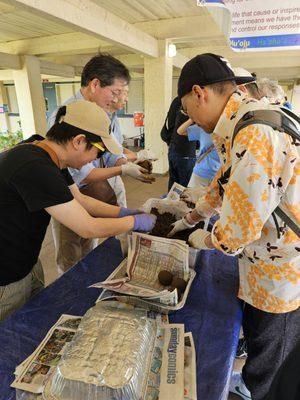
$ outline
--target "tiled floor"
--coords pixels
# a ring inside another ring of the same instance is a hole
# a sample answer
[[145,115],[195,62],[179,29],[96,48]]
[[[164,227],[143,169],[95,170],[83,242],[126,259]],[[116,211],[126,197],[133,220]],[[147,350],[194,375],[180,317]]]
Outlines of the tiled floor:
[[[168,176],[158,176],[153,184],[150,185],[128,178],[124,180],[127,196],[128,207],[135,208],[140,207],[148,198],[161,196],[167,192]],[[54,248],[51,230],[50,226],[47,231],[45,239],[43,243],[42,250],[40,255],[44,269],[46,282],[46,286],[57,279],[57,274],[54,257]],[[235,369],[241,369],[243,364],[243,360],[236,360]],[[227,400],[237,400],[241,397],[231,394],[230,394]]]

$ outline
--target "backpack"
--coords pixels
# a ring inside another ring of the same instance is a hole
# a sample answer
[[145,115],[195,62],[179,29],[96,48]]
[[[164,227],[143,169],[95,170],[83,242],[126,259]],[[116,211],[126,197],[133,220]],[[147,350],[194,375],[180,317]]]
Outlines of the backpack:
[[169,145],[170,143],[173,131],[173,130],[169,129],[168,124],[168,114],[165,120],[164,124],[161,130],[160,135],[162,140]]
[[[279,131],[287,134],[293,138],[293,144],[300,145],[300,134],[297,127],[291,119],[287,117],[287,115],[292,118],[300,124],[300,118],[292,112],[285,108],[281,108],[282,114],[280,111],[272,110],[256,110],[247,112],[239,121],[236,125],[232,136],[231,149],[233,146],[234,140],[239,131],[249,125],[258,124],[268,125]],[[276,215],[283,220],[290,229],[300,238],[300,226],[293,220],[279,207],[278,205],[272,213],[272,214],[277,230],[278,238],[280,238],[280,232],[278,223],[276,217]],[[224,192],[223,184],[228,182],[231,170],[231,167],[218,179],[220,195],[222,196]]]

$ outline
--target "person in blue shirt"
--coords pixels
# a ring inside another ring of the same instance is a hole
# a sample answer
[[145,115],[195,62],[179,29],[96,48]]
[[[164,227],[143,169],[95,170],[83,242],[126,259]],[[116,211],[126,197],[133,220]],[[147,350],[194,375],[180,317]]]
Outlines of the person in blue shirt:
[[187,136],[189,141],[199,141],[199,149],[197,155],[195,166],[194,166],[192,175],[188,184],[188,187],[194,188],[200,186],[208,186],[214,177],[216,173],[220,167],[220,162],[219,157],[213,143],[210,135],[205,132],[202,128],[195,124],[189,119],[177,129],[177,134]]

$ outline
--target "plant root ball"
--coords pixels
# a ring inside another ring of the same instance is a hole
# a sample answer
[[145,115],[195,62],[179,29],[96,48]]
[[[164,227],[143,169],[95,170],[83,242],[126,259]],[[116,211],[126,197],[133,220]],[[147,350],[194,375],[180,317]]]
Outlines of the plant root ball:
[[138,165],[147,170],[148,173],[151,174],[153,168],[152,163],[148,160],[143,160],[145,161],[141,161],[137,162]]
[[176,277],[174,277],[171,284],[172,289],[173,289],[177,288],[178,292],[179,295],[183,294],[187,285],[187,283],[184,279]]
[[171,285],[173,279],[173,275],[170,271],[166,270],[161,270],[158,275],[158,279],[160,283],[164,286],[168,286]]

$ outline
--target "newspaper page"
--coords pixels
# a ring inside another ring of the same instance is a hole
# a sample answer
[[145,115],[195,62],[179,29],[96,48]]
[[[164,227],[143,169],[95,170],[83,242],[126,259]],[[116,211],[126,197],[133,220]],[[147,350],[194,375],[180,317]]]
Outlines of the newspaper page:
[[177,290],[169,291],[158,281],[158,273],[162,270],[168,270],[178,277],[188,280],[189,276],[189,262],[188,264],[189,250],[188,245],[184,242],[180,240],[162,238],[134,232],[129,243],[129,249],[127,261],[123,260],[115,274],[107,279],[106,281],[94,284],[91,287],[105,288],[120,293],[146,298],[152,301],[174,306],[178,303],[178,297]]
[[147,400],[154,400],[158,399],[163,400],[184,400],[184,325],[180,324],[171,324],[169,325],[159,327],[153,353],[146,391],[144,399]]
[[187,188],[183,186],[175,182],[174,182],[169,192],[168,193],[166,198],[169,200],[180,200],[180,197],[183,192],[183,191]]
[[192,334],[193,333],[189,332],[184,334],[184,400],[197,400],[196,377],[196,355],[194,343]]
[[49,331],[44,339],[34,352],[16,368],[15,373],[16,377],[14,381],[11,385],[12,387],[34,393],[42,393],[43,391],[47,376],[50,372],[51,368],[56,366],[60,359],[65,345],[71,341],[78,327],[82,317],[63,314],[53,327]]

